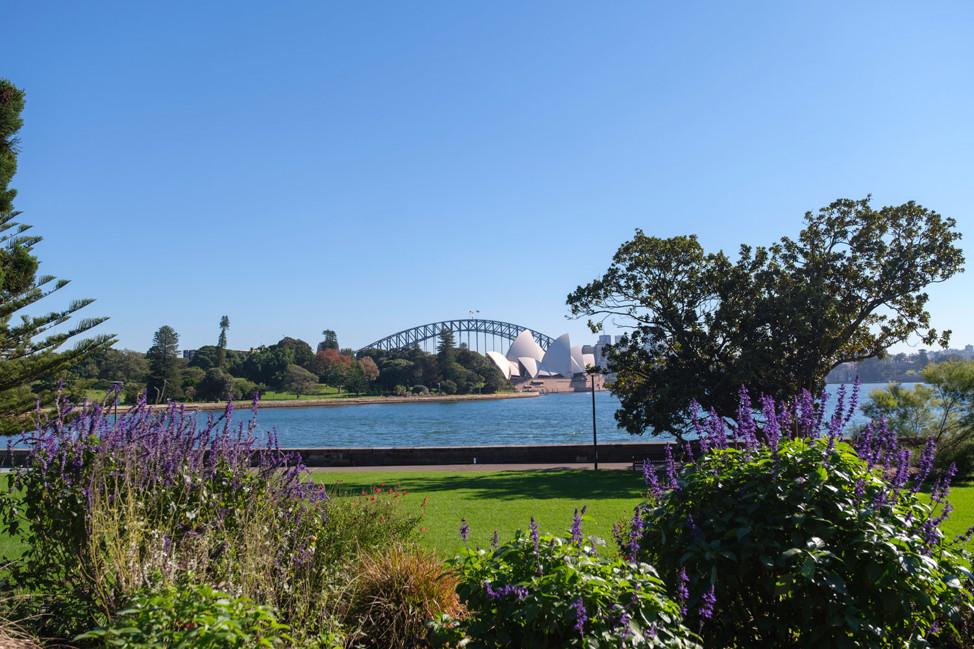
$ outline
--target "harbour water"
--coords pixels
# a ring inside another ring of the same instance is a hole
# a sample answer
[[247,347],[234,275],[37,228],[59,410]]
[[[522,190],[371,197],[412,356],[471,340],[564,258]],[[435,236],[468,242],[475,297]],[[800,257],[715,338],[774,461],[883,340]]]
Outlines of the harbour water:
[[[259,411],[257,421],[260,433],[276,428],[281,447],[359,447],[450,446],[590,443],[592,439],[592,393],[555,393],[533,398],[443,403],[407,403],[299,408],[267,408]],[[664,441],[671,438],[646,435],[635,439],[624,430],[617,428],[614,416],[620,402],[608,392],[597,392],[595,396],[596,427],[599,443],[646,441]],[[234,422],[249,420],[251,413],[248,409],[234,412]],[[863,400],[871,389],[880,385],[863,385],[861,391]],[[852,423],[860,423],[864,419],[859,415]],[[833,395],[838,386],[827,386]]]

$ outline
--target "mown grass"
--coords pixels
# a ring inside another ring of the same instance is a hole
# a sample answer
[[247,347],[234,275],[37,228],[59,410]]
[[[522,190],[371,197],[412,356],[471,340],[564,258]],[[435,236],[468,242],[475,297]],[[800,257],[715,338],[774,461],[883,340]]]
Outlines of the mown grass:
[[471,528],[469,546],[489,547],[495,528],[502,539],[509,539],[516,529],[528,529],[532,515],[545,532],[567,537],[575,507],[589,506],[582,531],[611,541],[613,523],[631,515],[634,506],[641,501],[642,476],[632,471],[609,471],[555,470],[551,471],[452,472],[437,471],[320,472],[313,474],[316,481],[325,484],[330,494],[340,497],[360,497],[363,491],[370,495],[377,488],[397,488],[408,493],[402,497],[402,507],[424,515],[419,527],[423,545],[445,556],[452,556],[464,546],[459,536],[460,519],[465,517]]
[[[314,474],[315,480],[326,485],[332,495],[360,496],[363,491],[370,495],[377,488],[397,488],[408,492],[401,506],[416,511],[426,510],[420,532],[423,545],[448,558],[464,548],[459,532],[461,518],[465,518],[471,529],[468,544],[487,548],[496,528],[502,540],[509,539],[516,529],[527,529],[532,515],[545,532],[567,536],[575,508],[588,504],[587,519],[583,524],[583,533],[601,537],[611,544],[613,523],[630,517],[634,507],[642,501],[643,486],[641,473],[625,470],[557,470],[549,471],[458,472],[429,471],[319,472]],[[964,532],[974,524],[974,484],[957,484],[951,492],[951,501],[956,509],[942,528],[949,539]],[[427,496],[426,507],[420,507]]]

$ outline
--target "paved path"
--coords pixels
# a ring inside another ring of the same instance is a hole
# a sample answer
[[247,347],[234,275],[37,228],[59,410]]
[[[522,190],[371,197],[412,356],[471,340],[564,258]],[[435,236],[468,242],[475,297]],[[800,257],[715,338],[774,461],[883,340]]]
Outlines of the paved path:
[[[387,472],[434,471],[455,472],[478,471],[494,472],[499,471],[536,470],[592,470],[594,466],[590,463],[583,464],[468,464],[434,465],[380,466],[311,467],[312,472]],[[599,469],[622,469],[631,470],[632,462],[599,463]]]

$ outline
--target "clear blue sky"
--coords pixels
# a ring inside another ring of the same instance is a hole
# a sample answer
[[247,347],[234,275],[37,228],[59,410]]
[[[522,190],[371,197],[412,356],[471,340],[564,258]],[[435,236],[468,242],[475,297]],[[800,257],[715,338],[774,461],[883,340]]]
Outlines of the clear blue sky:
[[[873,196],[875,206],[915,201],[957,220],[967,257],[974,260],[974,2],[456,2],[314,2],[6,2],[0,74],[28,92],[15,206],[45,239],[36,249],[44,272],[73,280],[67,289],[42,301],[45,310],[61,308],[73,297],[97,298],[82,314],[111,316],[101,331],[119,334],[119,347],[146,351],[157,328],[171,324],[187,349],[216,343],[220,316],[229,315],[232,349],[274,343],[286,334],[317,344],[325,327],[336,330],[341,346],[357,347],[404,328],[468,314],[522,324],[555,336],[568,331],[576,345],[595,341],[583,322],[566,320],[565,295],[604,272],[616,248],[638,228],[659,237],[696,233],[706,249],[735,252],[741,242],[762,246],[800,231],[802,215],[841,197]],[[974,269],[930,290],[934,327],[954,329],[953,347],[974,342]]]

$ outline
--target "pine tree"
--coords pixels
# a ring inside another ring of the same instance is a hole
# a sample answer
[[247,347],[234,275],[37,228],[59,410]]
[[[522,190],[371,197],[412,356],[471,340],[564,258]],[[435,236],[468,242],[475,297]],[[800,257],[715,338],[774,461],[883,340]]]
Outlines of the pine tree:
[[146,353],[146,358],[149,364],[149,374],[147,380],[147,395],[149,400],[158,403],[162,403],[166,400],[178,399],[182,396],[181,385],[182,372],[178,351],[179,336],[171,326],[163,326],[154,334],[153,344]]
[[217,367],[221,368],[221,369],[225,367],[226,359],[227,335],[226,333],[230,325],[229,319],[227,315],[223,315],[220,321],[220,327],[221,331],[218,341],[218,347]]
[[[81,362],[111,345],[115,336],[102,335],[82,340],[66,351],[60,349],[68,340],[98,325],[108,318],[84,319],[70,327],[56,332],[50,331],[67,322],[73,314],[94,301],[89,299],[73,301],[64,310],[38,315],[23,312],[40,300],[65,286],[69,281],[47,275],[37,276],[38,260],[32,253],[35,245],[41,241],[41,237],[26,233],[30,226],[14,221],[19,214],[12,205],[17,191],[8,186],[17,169],[18,139],[16,135],[23,123],[21,116],[26,94],[5,79],[0,79],[0,434],[15,434],[29,424],[30,419],[24,415],[34,409],[36,395],[30,389],[34,382],[54,375]],[[19,319],[12,322],[14,315],[20,315]]]

